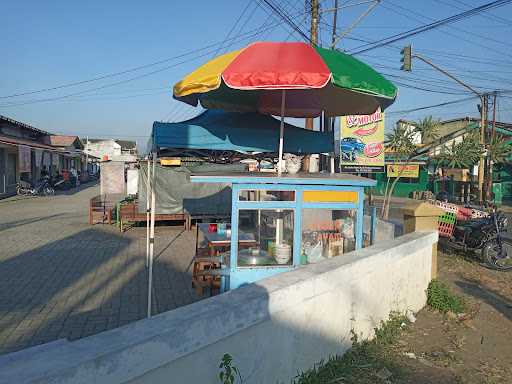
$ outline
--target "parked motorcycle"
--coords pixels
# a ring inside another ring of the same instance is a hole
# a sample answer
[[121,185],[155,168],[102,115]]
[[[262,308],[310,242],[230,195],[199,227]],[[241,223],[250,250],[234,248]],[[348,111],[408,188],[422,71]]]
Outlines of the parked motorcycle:
[[478,253],[489,268],[505,271],[512,270],[512,244],[504,240],[502,235],[506,230],[508,223],[508,219],[503,213],[498,211],[494,208],[489,216],[481,218],[458,222],[455,226],[452,237],[441,237],[439,241],[442,246],[460,251]]
[[53,195],[55,192],[54,188],[50,184],[50,179],[48,176],[44,176],[34,187],[29,183],[25,181],[21,181],[17,184],[16,189],[17,194],[24,196],[33,195],[31,196],[42,195],[46,196],[49,195]]

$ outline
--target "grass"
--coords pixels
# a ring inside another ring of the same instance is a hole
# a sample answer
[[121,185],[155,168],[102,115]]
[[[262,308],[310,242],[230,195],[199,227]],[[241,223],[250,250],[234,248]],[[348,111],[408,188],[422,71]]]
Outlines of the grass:
[[443,283],[435,279],[430,282],[430,283],[427,289],[427,303],[431,308],[443,313],[453,312],[455,314],[464,312],[465,308],[464,300],[460,297],[452,293],[448,287]]
[[353,332],[352,341],[352,347],[342,356],[331,357],[327,362],[322,361],[316,366],[306,372],[302,373],[296,378],[295,383],[300,384],[334,383],[357,384],[383,383],[390,380],[396,379],[403,375],[402,369],[393,361],[392,348],[401,334],[403,323],[407,324],[407,319],[403,315],[392,313],[388,322],[381,322],[381,327],[375,329],[375,338],[370,341],[358,341],[357,337]]

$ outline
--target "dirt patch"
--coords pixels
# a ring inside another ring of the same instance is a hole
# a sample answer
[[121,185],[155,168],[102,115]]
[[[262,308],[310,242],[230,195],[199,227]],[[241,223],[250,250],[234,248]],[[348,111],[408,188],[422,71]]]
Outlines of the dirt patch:
[[464,303],[464,312],[457,314],[450,312],[444,314],[425,307],[416,317],[408,316],[399,320],[393,317],[378,331],[375,340],[355,343],[353,348],[344,356],[333,359],[301,376],[298,382],[302,384],[329,383],[362,384],[371,383],[458,384],[489,384],[512,383],[512,346],[510,340],[512,328],[512,274],[487,269],[474,260],[439,252],[439,273],[438,280],[448,286],[450,293],[461,297]]
[[401,362],[410,374],[406,382],[417,383],[512,383],[512,345],[510,338],[512,327],[512,274],[489,270],[472,260],[467,260],[462,257],[439,252],[439,279],[445,283],[457,294],[463,297],[467,306],[466,313],[460,316],[444,315],[424,308],[417,316],[417,321],[403,332],[397,344],[396,356],[402,356]]

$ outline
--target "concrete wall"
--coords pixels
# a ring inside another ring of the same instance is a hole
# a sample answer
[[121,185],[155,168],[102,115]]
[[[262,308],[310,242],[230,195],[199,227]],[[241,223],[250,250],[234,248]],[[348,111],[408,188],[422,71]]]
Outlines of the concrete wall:
[[134,384],[153,383],[218,383],[218,366],[223,353],[230,353],[245,379],[245,383],[288,383],[298,372],[306,370],[329,355],[340,354],[350,347],[351,329],[364,338],[372,337],[374,328],[393,311],[419,311],[427,301],[425,291],[430,280],[432,246],[437,240],[437,233],[412,233],[390,241],[316,264],[301,267],[294,271],[275,276],[247,286],[119,328],[73,342],[61,341],[0,357],[0,383],[130,383]]
[[[397,233],[396,224],[389,221],[383,220],[377,217],[376,219],[377,221],[376,226],[375,241],[378,242],[391,240],[400,235],[402,233]],[[369,236],[371,231],[371,217],[368,215],[364,215],[364,226],[363,233]]]

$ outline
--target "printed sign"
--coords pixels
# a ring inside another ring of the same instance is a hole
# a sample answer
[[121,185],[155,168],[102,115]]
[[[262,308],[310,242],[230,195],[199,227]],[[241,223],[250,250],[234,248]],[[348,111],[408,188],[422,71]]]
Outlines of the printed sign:
[[31,149],[29,146],[19,145],[18,148],[18,158],[19,164],[18,169],[20,173],[27,172],[31,172]]
[[380,172],[384,172],[384,114],[379,108],[376,112],[370,115],[351,115],[340,117],[341,130],[340,149],[340,166],[342,172],[361,173]]
[[417,164],[406,165],[394,164],[387,164],[387,177],[398,177],[400,174],[400,177],[417,178],[419,177],[419,165]]

